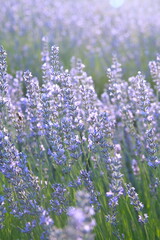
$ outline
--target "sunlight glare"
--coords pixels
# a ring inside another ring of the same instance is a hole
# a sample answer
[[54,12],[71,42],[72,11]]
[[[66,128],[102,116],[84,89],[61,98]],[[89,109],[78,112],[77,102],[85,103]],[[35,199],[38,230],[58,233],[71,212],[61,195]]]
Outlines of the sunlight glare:
[[125,0],[111,0],[109,1],[111,6],[115,8],[118,8],[124,4]]

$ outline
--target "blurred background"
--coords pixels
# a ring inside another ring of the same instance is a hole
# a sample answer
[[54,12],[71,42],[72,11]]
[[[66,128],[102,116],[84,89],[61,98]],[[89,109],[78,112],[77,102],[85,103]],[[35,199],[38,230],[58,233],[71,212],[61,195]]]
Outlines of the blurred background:
[[0,16],[0,44],[4,46],[8,54],[8,71],[14,75],[17,70],[31,70],[34,75],[38,76],[41,82],[41,66],[42,36],[48,36],[50,46],[56,43],[60,48],[60,58],[66,69],[70,67],[70,60],[72,56],[81,58],[85,65],[87,73],[93,77],[98,94],[101,93],[105,82],[107,81],[106,72],[107,67],[110,67],[112,60],[112,56],[116,54],[119,62],[122,64],[123,72],[123,76],[126,81],[129,76],[136,75],[138,70],[142,71],[149,80],[150,77],[148,67],[148,62],[156,58],[156,54],[160,51],[160,0],[81,0],[77,1],[69,0],[18,0],[9,0],[1,1]]

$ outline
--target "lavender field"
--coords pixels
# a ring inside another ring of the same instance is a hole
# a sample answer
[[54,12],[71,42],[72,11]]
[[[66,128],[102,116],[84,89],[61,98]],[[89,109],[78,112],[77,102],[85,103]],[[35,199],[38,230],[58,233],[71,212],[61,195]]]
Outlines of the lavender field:
[[81,0],[77,1],[69,0],[33,0],[23,1],[7,0],[1,4],[0,13],[0,165],[0,240],[154,240],[160,240],[160,122],[160,0],[140,0]]

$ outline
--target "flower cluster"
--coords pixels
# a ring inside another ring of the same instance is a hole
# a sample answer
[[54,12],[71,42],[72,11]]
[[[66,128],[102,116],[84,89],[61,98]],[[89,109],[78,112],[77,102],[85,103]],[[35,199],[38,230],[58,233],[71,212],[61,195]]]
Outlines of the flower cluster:
[[69,219],[68,224],[63,230],[59,229],[53,228],[52,232],[51,230],[50,240],[65,239],[81,240],[84,239],[92,240],[94,239],[94,235],[92,234],[92,230],[93,230],[96,224],[95,220],[91,218],[95,215],[93,208],[89,205],[90,198],[89,194],[84,191],[79,191],[78,190],[76,200],[77,198],[77,203],[76,207],[71,207],[68,209],[68,213]]
[[138,221],[141,223],[146,223],[148,220],[148,215],[146,214],[142,215],[142,210],[144,207],[143,203],[141,202],[140,201],[138,195],[135,191],[135,188],[130,185],[132,184],[126,184],[127,192],[128,197],[129,195],[130,200],[130,204],[133,205],[138,214]]

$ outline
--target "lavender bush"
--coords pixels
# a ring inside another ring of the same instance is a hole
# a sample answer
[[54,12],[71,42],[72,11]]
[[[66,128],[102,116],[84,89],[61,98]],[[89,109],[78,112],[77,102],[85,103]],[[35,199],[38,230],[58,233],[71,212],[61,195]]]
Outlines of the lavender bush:
[[107,69],[108,82],[105,86],[102,96],[98,98],[92,78],[84,70],[84,65],[80,59],[72,58],[70,70],[64,69],[59,59],[59,48],[55,45],[49,51],[47,39],[43,37],[42,66],[42,87],[37,78],[32,76],[31,72],[17,72],[15,77],[7,73],[6,53],[3,47],[0,48],[0,79],[1,101],[0,156],[1,184],[0,207],[1,239],[115,239],[137,239],[138,235],[142,239],[156,239],[160,238],[159,227],[159,163],[159,114],[160,110],[158,94],[159,66],[159,58],[149,63],[154,84],[153,89],[140,72],[134,77],[129,78],[128,81],[123,80],[121,65],[115,56],[111,67]]
[[[7,0],[2,4],[0,18],[3,28],[0,27],[0,42],[4,47],[0,46],[0,225],[0,240],[72,240],[117,240],[156,240],[160,239],[160,204],[160,173],[159,169],[160,161],[160,152],[159,148],[160,140],[160,55],[155,53],[159,51],[159,1],[121,1],[122,6],[119,1],[105,1],[100,4],[95,0],[91,3],[86,0],[82,0],[73,4],[72,0],[64,1],[22,1]],[[49,46],[54,41],[55,45]]]

